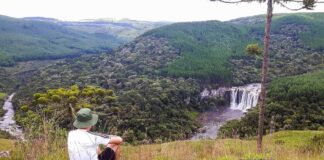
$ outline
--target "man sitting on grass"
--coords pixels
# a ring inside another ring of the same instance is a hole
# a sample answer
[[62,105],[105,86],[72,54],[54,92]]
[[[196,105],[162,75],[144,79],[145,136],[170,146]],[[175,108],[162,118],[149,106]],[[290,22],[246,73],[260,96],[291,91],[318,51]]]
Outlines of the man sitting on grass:
[[[77,129],[69,132],[68,137],[68,148],[69,156],[70,160],[112,160],[119,159],[120,153],[120,146],[123,141],[121,137],[117,136],[110,136],[109,138],[105,138],[97,135],[92,134],[90,131],[94,125],[98,122],[98,114],[92,114],[90,109],[86,108],[82,108],[77,112],[76,119],[73,124]],[[101,152],[99,145],[103,144],[106,146],[105,150]]]

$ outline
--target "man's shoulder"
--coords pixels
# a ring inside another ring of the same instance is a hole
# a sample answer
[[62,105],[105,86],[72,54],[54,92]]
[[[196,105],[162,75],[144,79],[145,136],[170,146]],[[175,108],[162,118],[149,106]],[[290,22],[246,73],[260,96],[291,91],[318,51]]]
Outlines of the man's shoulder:
[[75,129],[77,130],[72,130],[68,132],[68,136],[71,137],[88,136],[86,137],[95,137],[95,136],[91,134],[86,131],[81,131],[83,130]]
[[71,136],[79,135],[83,133],[81,132],[80,131],[76,129],[77,130],[72,130],[68,132],[68,136],[70,137]]
[[72,134],[77,132],[77,130],[71,130],[67,133],[70,134]]

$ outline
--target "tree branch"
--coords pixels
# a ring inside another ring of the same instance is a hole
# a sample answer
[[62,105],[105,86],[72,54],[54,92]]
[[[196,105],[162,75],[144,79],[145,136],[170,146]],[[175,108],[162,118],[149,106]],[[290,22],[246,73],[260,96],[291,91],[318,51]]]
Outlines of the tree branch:
[[304,6],[303,7],[294,9],[295,8],[291,8],[287,6],[283,3],[278,0],[274,1],[279,4],[281,6],[289,10],[296,11],[303,10],[301,9],[306,9],[311,10],[311,9]]

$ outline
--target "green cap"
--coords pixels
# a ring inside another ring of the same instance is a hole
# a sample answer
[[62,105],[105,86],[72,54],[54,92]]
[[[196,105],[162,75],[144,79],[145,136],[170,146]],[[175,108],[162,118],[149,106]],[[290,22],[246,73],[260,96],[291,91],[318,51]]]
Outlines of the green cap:
[[94,126],[97,123],[98,119],[98,115],[96,114],[92,114],[90,109],[88,108],[83,108],[79,110],[76,115],[76,119],[73,124],[76,128],[85,128],[90,126]]

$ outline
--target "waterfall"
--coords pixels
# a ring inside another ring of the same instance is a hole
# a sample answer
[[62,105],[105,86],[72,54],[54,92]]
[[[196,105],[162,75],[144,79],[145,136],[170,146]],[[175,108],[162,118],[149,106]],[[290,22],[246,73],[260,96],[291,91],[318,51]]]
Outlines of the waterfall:
[[261,84],[257,84],[257,83],[255,84],[251,84],[244,86],[236,87],[232,87],[231,89],[231,93],[230,108],[236,110],[241,110],[244,112],[245,112],[249,109],[256,106],[258,101],[259,96],[261,89]]
[[248,84],[248,85],[229,88],[230,87],[221,87],[217,89],[213,89],[209,90],[206,88],[201,92],[200,96],[202,99],[207,98],[217,97],[221,97],[230,102],[230,106],[219,110],[210,111],[202,114],[201,120],[202,120],[203,127],[199,129],[200,131],[194,135],[191,139],[193,140],[210,138],[213,139],[217,138],[217,133],[219,128],[226,122],[230,120],[237,119],[241,118],[247,110],[257,105],[258,100],[261,89],[261,84],[256,83],[254,84]]

